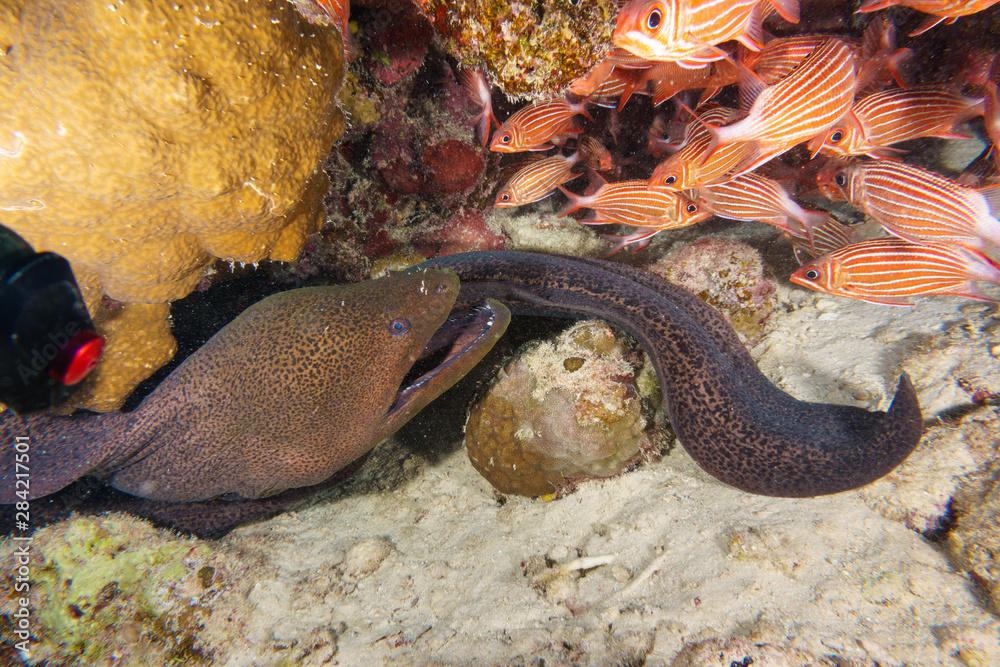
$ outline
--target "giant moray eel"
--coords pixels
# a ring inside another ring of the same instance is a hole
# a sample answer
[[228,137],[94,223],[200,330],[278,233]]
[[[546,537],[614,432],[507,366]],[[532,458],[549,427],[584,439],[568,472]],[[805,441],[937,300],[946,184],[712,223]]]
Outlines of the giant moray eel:
[[[353,285],[305,288],[272,295],[247,309],[174,370],[133,412],[68,417],[5,415],[0,421],[0,436],[5,444],[0,457],[0,503],[24,500],[16,492],[27,489],[31,499],[54,493],[84,475],[95,475],[123,492],[162,503],[196,503],[196,512],[209,512],[213,507],[199,502],[217,498],[220,511],[235,521],[281,507],[282,502],[266,502],[288,490],[320,484],[372,449],[475,366],[505,330],[510,314],[502,304],[489,300],[452,314],[460,283],[451,270],[430,270],[397,274]],[[13,442],[16,435],[29,437],[28,468],[15,471]],[[171,523],[185,508],[160,506],[147,513]],[[225,527],[221,524],[194,519],[181,526],[197,533]],[[437,365],[403,387],[404,379],[417,362]],[[16,472],[31,469],[27,481],[17,482]]]
[[[729,325],[716,311],[688,292],[636,268],[599,260],[510,252],[481,252],[442,257],[386,278],[344,287],[305,288],[268,297],[244,312],[183,363],[131,413],[67,417],[7,415],[0,420],[0,436],[6,444],[0,455],[0,503],[19,501],[12,439],[18,435],[30,437],[30,498],[51,494],[85,475],[93,475],[156,506],[138,512],[205,535],[281,507],[360,458],[471,369],[504,331],[510,314],[501,301],[520,313],[604,318],[629,332],[644,346],[656,366],[672,425],[684,447],[707,473],[746,492],[799,498],[859,488],[890,471],[906,458],[921,438],[922,418],[913,387],[903,375],[889,412],[798,401],[776,388],[759,371]],[[404,388],[401,383],[419,358],[444,360]]]
[[443,257],[417,265],[416,270],[434,267],[453,269],[463,282],[458,304],[491,297],[507,304],[515,314],[558,315],[600,318],[611,322],[633,335],[647,351],[656,368],[671,423],[683,447],[704,470],[721,481],[754,494],[788,497],[806,497],[840,492],[866,485],[897,467],[912,451],[921,437],[923,422],[916,394],[907,376],[902,374],[889,412],[872,412],[855,407],[798,401],[777,388],[760,372],[731,327],[718,312],[687,291],[639,269],[606,261],[512,252],[479,252]]

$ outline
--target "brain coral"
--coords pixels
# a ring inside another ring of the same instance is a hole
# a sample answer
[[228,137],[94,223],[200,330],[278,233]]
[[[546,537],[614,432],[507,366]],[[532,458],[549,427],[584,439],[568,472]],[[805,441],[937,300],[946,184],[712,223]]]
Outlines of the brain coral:
[[[344,128],[344,117],[335,102],[343,74],[343,47],[337,29],[311,25],[284,0],[223,0],[206,3],[106,0],[0,0],[0,197],[0,223],[15,230],[37,249],[57,251],[70,261],[98,325],[109,337],[106,355],[83,391],[87,407],[113,410],[130,390],[174,354],[164,303],[188,295],[214,257],[251,263],[263,259],[292,260],[323,219],[322,198],[329,184],[321,163]],[[98,307],[103,294],[127,304],[110,315]]]

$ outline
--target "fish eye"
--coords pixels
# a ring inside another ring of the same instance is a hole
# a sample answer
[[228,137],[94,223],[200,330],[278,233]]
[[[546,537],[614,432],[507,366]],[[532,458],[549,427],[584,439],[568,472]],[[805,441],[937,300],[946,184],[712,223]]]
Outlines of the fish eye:
[[658,8],[654,8],[647,14],[646,21],[646,28],[651,31],[656,30],[662,22],[662,11]]
[[512,138],[510,134],[509,133],[505,133],[505,134],[501,136],[500,141],[505,144],[509,144],[511,142]]
[[816,269],[811,269],[804,273],[805,277],[810,280],[815,280],[819,278],[819,273]]
[[663,183],[666,185],[670,185],[674,184],[677,180],[677,176],[674,174],[670,174],[663,179]]
[[846,187],[847,183],[846,175],[842,173],[839,173],[835,176],[834,181],[838,186],[842,187]]
[[686,208],[687,212],[690,213],[694,213],[698,211],[698,207],[697,205],[693,203],[689,203]]
[[506,193],[505,193],[500,196],[501,201],[506,202],[510,200],[510,195]]
[[844,139],[844,134],[843,130],[837,130],[831,133],[829,137],[829,141],[834,144],[839,143]]
[[410,323],[408,319],[404,318],[396,318],[390,322],[389,329],[392,334],[398,335],[406,333],[410,327]]

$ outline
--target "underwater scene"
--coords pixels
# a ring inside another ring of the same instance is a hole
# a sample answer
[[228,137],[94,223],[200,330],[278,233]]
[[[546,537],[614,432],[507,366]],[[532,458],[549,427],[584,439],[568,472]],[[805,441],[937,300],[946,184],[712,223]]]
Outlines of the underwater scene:
[[997,0],[182,0],[0,0],[0,667],[426,665],[733,667],[987,667],[1000,665],[1000,16]]

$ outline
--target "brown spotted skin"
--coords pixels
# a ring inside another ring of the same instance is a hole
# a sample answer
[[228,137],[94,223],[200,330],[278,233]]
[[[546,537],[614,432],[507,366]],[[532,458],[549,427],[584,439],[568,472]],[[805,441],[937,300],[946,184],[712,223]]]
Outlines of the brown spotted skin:
[[871,412],[854,407],[798,401],[775,387],[762,375],[728,323],[717,312],[690,293],[640,269],[599,260],[509,252],[479,252],[439,258],[420,265],[454,269],[463,283],[459,303],[489,297],[505,302],[514,313],[602,318],[619,326],[637,338],[655,362],[671,422],[684,448],[706,472],[726,483],[754,494],[788,497],[808,497],[844,491],[866,485],[897,467],[912,451],[922,435],[923,421],[916,394],[907,376],[902,376],[889,412]]
[[[44,415],[4,419],[0,427],[5,443],[15,434],[29,434],[33,445],[31,498],[51,494],[85,474],[96,474],[126,493],[158,501],[190,502],[222,497],[265,498],[289,489],[319,484],[361,456],[402,425],[403,420],[389,411],[404,377],[432,335],[448,317],[460,287],[453,272],[432,270],[402,274],[349,286],[304,288],[270,296],[243,312],[175,370],[131,413],[60,419]],[[0,502],[15,502],[14,483],[3,483]],[[407,322],[405,334],[391,331],[394,320]],[[3,477],[13,477],[13,466],[4,460]],[[425,399],[423,405],[458,379],[460,375]]]

